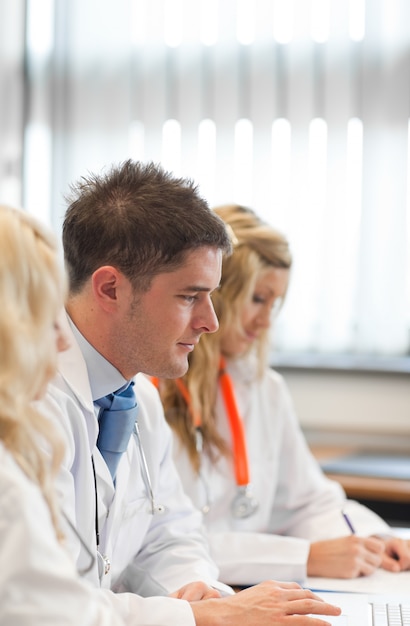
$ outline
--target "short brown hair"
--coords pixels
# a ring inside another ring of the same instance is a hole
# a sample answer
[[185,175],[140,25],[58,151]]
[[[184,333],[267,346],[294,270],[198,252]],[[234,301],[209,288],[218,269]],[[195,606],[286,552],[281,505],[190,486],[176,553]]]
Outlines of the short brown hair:
[[148,289],[153,277],[160,273],[173,271],[182,264],[188,251],[204,246],[219,248],[226,253],[230,252],[230,240],[223,221],[209,207],[206,201],[200,196],[194,183],[188,179],[174,177],[156,164],[128,161],[111,167],[106,174],[84,177],[71,187],[71,194],[68,198],[69,203],[63,226],[63,243],[71,294],[78,293],[95,270],[102,265],[113,265],[130,280],[136,290],[141,291]]

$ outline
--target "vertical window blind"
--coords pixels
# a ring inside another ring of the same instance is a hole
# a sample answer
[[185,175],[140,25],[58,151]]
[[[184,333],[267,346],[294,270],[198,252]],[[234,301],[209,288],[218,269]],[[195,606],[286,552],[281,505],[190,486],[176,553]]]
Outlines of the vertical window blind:
[[159,162],[177,174],[193,178],[211,206],[229,201],[248,205],[289,237],[294,259],[290,290],[284,309],[275,325],[274,344],[277,353],[359,355],[402,357],[409,354],[410,298],[409,122],[410,4],[407,0],[115,0],[71,0],[67,2],[27,0],[26,59],[27,100],[25,126],[23,201],[28,210],[39,212],[59,230],[64,210],[63,195],[74,178],[130,157]]
[[15,205],[21,204],[22,186],[23,131],[25,107],[24,80],[23,72],[24,66],[25,33],[24,28],[24,0],[4,0],[0,4],[0,88],[1,92],[0,109],[0,201]]

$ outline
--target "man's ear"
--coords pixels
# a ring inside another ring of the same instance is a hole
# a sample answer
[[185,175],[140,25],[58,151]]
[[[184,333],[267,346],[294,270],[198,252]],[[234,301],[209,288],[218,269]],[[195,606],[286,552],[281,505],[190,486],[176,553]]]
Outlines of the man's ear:
[[114,266],[101,266],[92,274],[92,290],[95,299],[104,310],[108,311],[112,311],[117,308],[118,302],[118,289],[124,280],[124,276]]

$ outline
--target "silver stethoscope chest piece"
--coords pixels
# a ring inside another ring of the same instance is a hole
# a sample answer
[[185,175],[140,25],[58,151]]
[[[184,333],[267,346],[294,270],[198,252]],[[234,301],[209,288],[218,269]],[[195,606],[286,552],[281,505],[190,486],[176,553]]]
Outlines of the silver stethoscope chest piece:
[[239,486],[236,494],[231,504],[231,510],[233,517],[240,519],[247,518],[254,514],[257,510],[259,506],[257,499],[254,496],[252,492],[251,486],[249,484],[244,486]]
[[111,568],[111,564],[109,559],[106,555],[102,555],[98,550],[97,553],[97,558],[99,577],[100,581],[102,580],[104,576],[108,574]]
[[[219,383],[232,436],[233,458],[237,491],[231,503],[231,513],[233,517],[240,519],[252,516],[259,509],[259,503],[253,493],[249,478],[249,464],[246,443],[244,426],[239,412],[231,379],[225,367],[225,360],[221,355],[219,367]],[[196,449],[200,462],[203,452],[203,438],[201,424],[201,416],[193,410],[190,393],[183,379],[176,379],[177,386],[185,401],[195,427],[195,439]],[[212,504],[209,489],[202,470],[201,465],[198,472],[198,477],[205,490],[206,501],[201,509],[203,514],[208,514]]]

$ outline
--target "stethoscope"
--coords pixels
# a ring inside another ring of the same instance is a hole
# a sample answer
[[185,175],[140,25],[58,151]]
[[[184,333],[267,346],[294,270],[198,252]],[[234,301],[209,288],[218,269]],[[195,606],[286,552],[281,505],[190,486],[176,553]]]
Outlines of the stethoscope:
[[61,511],[61,514],[67,524],[73,533],[77,538],[85,551],[89,559],[89,562],[87,566],[83,568],[77,568],[77,571],[80,576],[84,576],[93,568],[95,561],[95,557],[86,543],[74,525],[64,511]]
[[[244,426],[240,416],[234,392],[232,381],[226,370],[225,360],[221,355],[219,369],[219,381],[232,437],[234,469],[237,491],[231,503],[231,515],[238,519],[247,518],[255,514],[260,505],[254,495],[250,479],[249,463]],[[182,379],[176,379],[175,382],[186,403],[192,418],[195,430],[196,444],[196,449],[201,458],[203,451],[202,423],[200,415],[193,409],[189,390]],[[208,513],[212,505],[212,501],[206,480],[200,467],[198,475],[204,487],[206,499],[205,505],[201,508],[204,514]]]
[[[149,468],[144,450],[142,445],[138,423],[135,421],[134,426],[133,433],[137,441],[140,453],[141,466],[144,484],[150,501],[150,511],[152,515],[165,513],[166,507],[156,502],[151,479]],[[93,456],[91,456],[94,481],[95,503],[95,531],[97,551],[97,558],[99,577],[101,581],[103,576],[108,574],[111,568],[111,563],[108,556],[101,553],[99,549],[100,545],[100,538],[98,512],[98,492],[97,479],[94,460]],[[84,541],[79,537],[81,544],[85,546]],[[86,548],[86,552],[90,554],[90,550]],[[87,571],[92,567],[94,563],[92,563]]]

